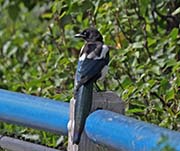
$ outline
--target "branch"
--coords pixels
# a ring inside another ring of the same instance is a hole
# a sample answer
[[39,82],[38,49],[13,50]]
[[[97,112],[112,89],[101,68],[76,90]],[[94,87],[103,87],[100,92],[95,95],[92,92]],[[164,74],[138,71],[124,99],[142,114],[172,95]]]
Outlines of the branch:
[[136,1],[137,5],[137,9],[138,8],[137,10],[135,6],[134,9],[139,19],[139,20],[143,21],[143,27],[142,25],[144,37],[145,41],[144,46],[148,55],[148,56],[152,62],[152,60],[151,53],[150,53],[148,45],[147,34],[146,25],[147,25],[146,21],[144,17],[140,15],[140,10],[139,1],[138,0]]
[[48,26],[48,28],[51,34],[50,36],[54,45],[55,45],[61,55],[62,51],[62,50],[58,43],[56,41],[55,37],[53,35],[52,27],[50,26]]
[[119,20],[119,16],[118,18],[119,11],[118,10],[114,13],[115,17],[115,22],[116,24],[120,29],[126,39],[129,43],[132,43],[132,39],[131,38],[126,35],[128,35],[124,30],[121,25],[120,21]]
[[158,21],[155,16],[155,9],[156,5],[155,0],[152,0],[151,3],[151,12],[154,22],[155,31],[157,34],[158,30],[157,24],[158,26]]
[[132,71],[130,67],[129,66],[126,61],[122,62],[124,63],[126,68],[127,68],[125,71],[127,75],[128,75],[132,82],[135,82],[137,80],[134,78],[135,77],[131,75],[130,71]]
[[159,99],[163,106],[164,107],[166,107],[167,106],[165,100],[155,92],[150,92],[151,95],[153,95]]

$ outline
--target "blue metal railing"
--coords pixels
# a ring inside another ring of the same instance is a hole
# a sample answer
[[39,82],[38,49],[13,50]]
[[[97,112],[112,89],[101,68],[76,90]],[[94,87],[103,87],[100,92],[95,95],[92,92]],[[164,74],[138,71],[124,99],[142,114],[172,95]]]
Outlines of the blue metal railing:
[[60,134],[64,134],[67,135],[67,125],[69,118],[69,103],[62,102],[34,96],[29,95],[20,93],[12,92],[5,90],[0,89],[0,120],[6,122],[8,122],[14,124],[18,124],[34,128],[36,128]]
[[176,151],[180,151],[180,133],[178,132],[172,131],[168,129],[162,128],[155,125],[144,122],[128,117],[109,111],[103,110],[98,110],[91,114],[88,118],[86,122],[86,126],[85,129],[88,136],[89,137],[97,143],[112,147],[113,148],[118,149],[120,148],[126,151],[160,151],[164,149],[169,145],[169,147],[174,148],[171,150]]
[[[127,151],[149,151],[153,150],[158,151],[162,148],[167,144],[174,148],[176,151],[180,151],[180,133],[163,128],[127,117],[110,111],[99,110],[92,113],[87,119],[85,130],[90,139],[94,140],[97,143],[111,147],[117,149],[123,149]],[[0,89],[0,120],[6,122],[14,124],[18,124],[34,128],[42,129],[48,131],[57,133],[67,135],[67,125],[69,118],[69,104],[67,103],[52,100],[43,98],[20,93],[12,92],[5,90]],[[165,137],[168,139],[160,144],[158,144],[160,140]]]

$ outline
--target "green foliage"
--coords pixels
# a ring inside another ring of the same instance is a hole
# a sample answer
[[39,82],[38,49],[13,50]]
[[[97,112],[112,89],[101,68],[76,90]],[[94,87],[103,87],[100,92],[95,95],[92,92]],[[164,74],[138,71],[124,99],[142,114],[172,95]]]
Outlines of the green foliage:
[[[73,80],[78,54],[83,42],[75,39],[74,34],[90,26],[94,26],[100,30],[103,35],[105,43],[111,47],[111,58],[109,72],[105,81],[101,86],[118,93],[126,103],[126,114],[161,126],[176,130],[180,129],[180,36],[179,32],[180,16],[180,3],[177,1],[164,0],[166,1],[144,0],[123,1],[91,0],[74,0],[32,1],[28,2],[25,0],[9,1],[4,1],[0,0],[0,15],[1,19],[0,26],[0,88],[51,98],[59,100],[69,101],[73,93]],[[18,133],[19,128],[8,126],[5,124],[3,131]],[[43,141],[50,135],[39,133],[43,143],[51,144],[57,137],[49,141]]]
[[161,136],[160,140],[159,141],[158,143],[157,141],[157,146],[151,151],[176,151],[172,146],[171,148],[171,144],[169,142],[169,138],[166,136]]

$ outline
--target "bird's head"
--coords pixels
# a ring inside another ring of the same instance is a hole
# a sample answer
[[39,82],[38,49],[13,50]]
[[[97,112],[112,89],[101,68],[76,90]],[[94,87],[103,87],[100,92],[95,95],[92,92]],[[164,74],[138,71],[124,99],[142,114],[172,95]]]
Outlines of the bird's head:
[[102,41],[100,42],[104,41],[103,40],[102,36],[98,30],[94,28],[88,28],[84,30],[80,33],[75,35],[76,38],[81,38],[88,42]]

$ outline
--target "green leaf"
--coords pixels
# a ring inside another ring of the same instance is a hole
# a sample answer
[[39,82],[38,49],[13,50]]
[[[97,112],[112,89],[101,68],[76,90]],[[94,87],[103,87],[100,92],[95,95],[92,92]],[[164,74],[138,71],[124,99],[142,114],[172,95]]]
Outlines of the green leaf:
[[164,94],[163,95],[166,93],[167,89],[169,89],[170,85],[168,79],[164,78],[160,81],[160,89],[159,87],[160,94]]
[[62,5],[63,1],[64,0],[60,1],[55,1],[53,4],[52,9],[52,13],[56,13],[56,12],[60,13],[63,7]]
[[151,26],[152,25],[148,24],[146,26],[146,31],[150,33],[151,31]]
[[66,15],[66,11],[64,11],[59,17],[60,20],[62,18]]
[[173,16],[179,14],[180,12],[180,7],[179,7],[174,11],[172,13]]
[[140,53],[141,52],[137,51],[133,54],[137,57],[135,58],[139,58],[140,57]]
[[176,59],[170,59],[165,62],[166,63],[166,67],[171,67],[176,65],[177,63]]
[[59,16],[60,20],[60,22],[59,22],[61,27],[63,28],[64,26],[71,23],[72,21],[71,15],[67,15],[66,12],[64,12],[60,15],[62,16]]
[[174,90],[172,88],[166,92],[165,97],[166,101],[168,101],[172,99],[174,99],[175,95]]
[[14,22],[16,20],[19,14],[20,10],[19,4],[18,3],[15,3],[11,4],[8,8],[8,12],[10,17]]
[[179,61],[177,63],[176,61],[176,65],[175,63],[173,67],[173,72],[179,72],[180,70],[180,61]]
[[131,96],[129,95],[133,95],[131,94],[137,89],[133,86],[129,86],[128,89],[126,89],[123,93],[122,99],[123,98],[125,100],[129,98]]
[[178,91],[180,89],[178,87],[180,87],[180,77],[177,77],[176,82],[177,86]]
[[135,113],[144,112],[144,109],[136,108],[134,109],[130,109],[126,112],[129,113]]
[[173,28],[173,29],[170,34],[170,37],[173,39],[171,40],[175,40],[177,38],[179,31],[179,29],[177,28]]
[[159,75],[160,75],[160,67],[156,65],[155,65],[151,67],[150,71],[151,71],[156,74]]
[[132,44],[132,48],[143,48],[143,42],[136,42]]
[[44,13],[42,16],[42,18],[47,18],[48,19],[52,18],[53,14],[51,13]]
[[154,44],[155,44],[157,40],[154,38],[147,38],[148,43],[148,47],[149,47]]
[[151,79],[147,81],[150,87],[154,86],[156,83],[157,82],[153,79]]
[[149,0],[140,0],[140,6],[141,4],[140,10],[141,8],[141,14],[145,16],[145,14],[147,10],[149,3],[150,5]]
[[131,79],[128,77],[126,77],[122,82],[123,87],[128,88],[132,83]]

